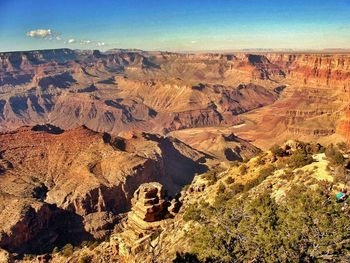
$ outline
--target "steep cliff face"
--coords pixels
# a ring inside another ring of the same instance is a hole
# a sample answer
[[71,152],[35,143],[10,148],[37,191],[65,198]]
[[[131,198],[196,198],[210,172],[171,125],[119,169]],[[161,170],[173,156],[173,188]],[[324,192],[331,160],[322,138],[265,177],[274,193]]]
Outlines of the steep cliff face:
[[236,131],[237,135],[248,140],[253,140],[258,147],[263,148],[269,148],[275,143],[281,143],[289,138],[317,141],[327,144],[330,138],[335,142],[344,140],[343,133],[339,127],[341,121],[348,103],[346,99],[348,97],[347,93],[340,89],[335,88],[333,89],[325,87],[321,88],[312,86],[298,87],[290,85],[286,87],[281,98],[275,103],[260,110],[248,113],[240,117],[245,120],[247,125]]
[[[170,194],[174,194],[185,184],[190,183],[195,173],[206,171],[204,155],[190,148],[177,140],[149,134],[139,134],[127,139],[94,132],[86,128],[80,128],[64,132],[55,126],[36,126],[32,128],[26,127],[14,132],[0,134],[1,161],[11,163],[7,168],[3,168],[0,178],[0,201],[1,211],[0,216],[1,228],[0,245],[12,251],[24,252],[29,251],[44,251],[56,244],[61,244],[65,242],[78,242],[82,239],[91,237],[102,238],[113,226],[118,219],[118,214],[129,209],[132,195],[139,185],[145,182],[154,181],[161,182]],[[35,238],[40,234],[41,238],[37,242]]]
[[316,85],[343,88],[349,86],[350,76],[350,56],[346,54],[345,55],[327,54],[267,54],[266,56],[277,65],[285,72],[287,77],[292,79],[296,83],[303,85]]
[[347,144],[348,144],[348,147],[350,147],[350,107],[349,105],[349,110],[345,112],[344,116],[343,117],[339,123],[339,124],[338,128],[340,133],[344,136],[345,139]]
[[350,56],[346,54],[342,55],[312,54],[266,54],[266,57],[273,63],[281,68],[286,75],[283,81],[285,85],[279,100],[262,109],[246,114],[246,116],[241,118],[246,120],[247,125],[238,132],[239,136],[249,140],[253,140],[256,145],[262,148],[267,148],[271,146],[275,143],[281,143],[285,140],[291,138],[318,141],[325,144],[331,138],[333,142],[342,141],[346,140],[345,136],[346,124],[346,112],[348,107],[350,84],[349,69]]

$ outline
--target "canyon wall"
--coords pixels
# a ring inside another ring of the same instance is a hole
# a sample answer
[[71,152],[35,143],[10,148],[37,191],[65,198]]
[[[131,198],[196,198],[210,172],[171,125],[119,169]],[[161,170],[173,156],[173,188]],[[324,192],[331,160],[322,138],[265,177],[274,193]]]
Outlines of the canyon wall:
[[[0,245],[10,251],[25,252],[43,252],[53,246],[70,242],[77,243],[82,239],[103,238],[118,220],[118,215],[130,209],[132,195],[139,185],[146,182],[157,181],[162,183],[169,194],[174,194],[180,190],[182,186],[191,182],[194,174],[206,171],[207,167],[204,163],[206,156],[174,139],[161,137],[157,135],[145,134],[134,135],[128,139],[97,133],[86,128],[79,128],[65,132],[55,126],[36,126],[32,128],[26,127],[14,132],[0,134],[1,160],[9,164],[1,170],[0,181],[0,205],[1,209],[0,218],[1,225]],[[41,240],[32,242],[40,234]]]

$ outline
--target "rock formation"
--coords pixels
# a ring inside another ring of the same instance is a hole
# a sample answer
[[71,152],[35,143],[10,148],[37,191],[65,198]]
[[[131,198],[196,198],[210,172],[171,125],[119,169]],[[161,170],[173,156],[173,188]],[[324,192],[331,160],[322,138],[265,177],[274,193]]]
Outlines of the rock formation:
[[132,205],[133,192],[143,183],[158,182],[173,196],[191,182],[195,174],[205,172],[208,166],[223,161],[242,160],[254,156],[259,150],[288,139],[311,140],[325,143],[343,141],[350,130],[349,125],[350,56],[346,54],[239,53],[235,54],[180,54],[165,52],[147,52],[139,50],[81,51],[59,49],[54,50],[0,53],[0,247],[20,253],[49,251],[52,247],[94,238],[103,239],[122,218],[121,214],[133,207],[126,228],[132,231],[131,239],[135,241],[147,236],[164,221],[164,213],[176,214],[181,203],[175,199],[168,205],[164,200],[161,187],[153,183],[139,188]]
[[143,184],[135,191],[134,196],[132,200],[132,212],[129,216],[129,221],[133,221],[132,218],[134,218],[134,223],[137,223],[138,219],[142,221],[148,222],[152,222],[161,220],[164,216],[167,210],[165,199],[165,195],[164,190],[162,185],[158,183],[146,183],[148,184]]
[[165,199],[165,193],[162,185],[155,182],[143,184],[135,191],[132,201],[132,210],[128,214],[127,219],[127,223],[125,224],[123,232],[117,235],[116,239],[119,241],[119,254],[131,260],[135,256],[141,251],[151,244],[155,233],[160,232],[166,223],[164,220],[169,213],[168,210],[169,203]]
[[[248,124],[240,135],[245,139],[255,141],[258,146],[267,148],[269,139],[276,137],[282,141],[289,136],[303,136],[307,139],[317,140],[331,136],[341,139],[343,126],[338,120],[344,115],[346,94],[350,87],[350,56],[346,54],[319,54],[267,53],[251,54],[247,53],[229,54],[180,54],[165,52],[146,52],[138,50],[114,50],[104,53],[97,51],[75,51],[67,49],[0,53],[0,130],[4,131],[13,130],[21,126],[50,123],[65,129],[75,128],[84,125],[95,131],[116,134],[135,130],[167,134],[175,130],[213,126],[230,126],[239,124],[244,119],[241,114],[253,111],[247,118],[248,123],[251,118],[260,129]],[[310,123],[310,118],[318,120]],[[262,111],[255,110],[264,106]]]
[[[13,252],[45,252],[54,246],[70,242],[74,244],[93,237],[99,239],[105,237],[120,219],[119,214],[130,210],[132,195],[141,183],[153,181],[161,182],[169,193],[173,194],[179,191],[183,185],[191,182],[195,173],[206,171],[205,156],[177,140],[149,134],[138,134],[128,139],[97,133],[83,127],[73,130],[65,131],[49,126],[37,126],[32,128],[26,127],[14,132],[0,134],[1,161],[12,164],[3,169],[0,178],[0,246]],[[140,197],[145,190],[141,190]]]

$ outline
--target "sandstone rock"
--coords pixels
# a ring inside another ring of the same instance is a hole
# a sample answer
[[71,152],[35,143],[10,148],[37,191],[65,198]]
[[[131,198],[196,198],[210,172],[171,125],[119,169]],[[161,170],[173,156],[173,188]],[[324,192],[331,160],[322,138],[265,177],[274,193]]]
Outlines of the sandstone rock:
[[164,216],[167,211],[167,204],[164,198],[164,191],[163,186],[158,183],[154,182],[152,183],[142,184],[135,192],[132,201],[132,212],[139,218],[144,221],[148,222],[152,222],[161,220]]
[[179,211],[182,205],[182,202],[177,198],[175,198],[171,200],[170,205],[168,208],[169,213],[173,215],[173,216],[177,214]]
[[122,233],[120,233],[118,237],[119,243],[119,251],[120,255],[127,257],[130,261],[132,256],[134,256],[145,248],[152,240],[152,234],[161,229],[162,227],[162,220],[168,212],[168,204],[165,198],[163,186],[155,182],[143,184],[135,191],[132,201],[132,210],[128,213],[127,222]]
[[[0,134],[1,159],[11,163],[13,168],[6,166],[0,177],[0,246],[19,252],[46,252],[53,248],[57,242],[78,244],[81,240],[94,238],[101,239],[109,233],[119,219],[118,214],[128,211],[131,207],[131,201],[134,191],[143,183],[153,181],[161,182],[170,194],[178,192],[184,184],[190,183],[196,173],[206,170],[206,166],[198,161],[206,157],[178,140],[145,133],[129,139],[110,136],[92,131],[84,127],[67,131],[63,131],[46,126],[24,127],[17,131]],[[161,219],[165,204],[162,198],[164,189],[160,188],[153,198],[149,192],[143,197],[144,203],[153,202],[155,207],[139,207],[140,223]],[[123,142],[122,149],[119,142]]]

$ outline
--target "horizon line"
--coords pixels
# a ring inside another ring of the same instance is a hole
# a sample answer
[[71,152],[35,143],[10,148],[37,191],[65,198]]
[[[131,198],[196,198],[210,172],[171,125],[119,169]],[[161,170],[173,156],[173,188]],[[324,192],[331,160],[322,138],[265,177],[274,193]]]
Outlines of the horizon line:
[[228,52],[235,53],[244,53],[248,52],[267,53],[276,53],[274,52],[282,53],[280,52],[286,53],[295,52],[300,53],[304,52],[337,53],[337,52],[344,53],[350,53],[350,47],[346,48],[321,48],[317,49],[307,48],[304,49],[300,48],[251,48],[229,49],[208,49],[186,50],[174,50],[174,51],[162,49],[156,50],[149,50],[137,48],[120,48],[116,47],[104,50],[96,49],[84,49],[76,48],[62,47],[60,48],[52,48],[34,49],[14,50],[4,51],[0,51],[0,53],[4,53],[27,52],[41,51],[56,50],[62,50],[67,49],[65,50],[80,51],[94,51],[96,50],[100,52],[105,53],[109,51],[117,50],[149,52],[156,52],[179,53],[230,53]]

